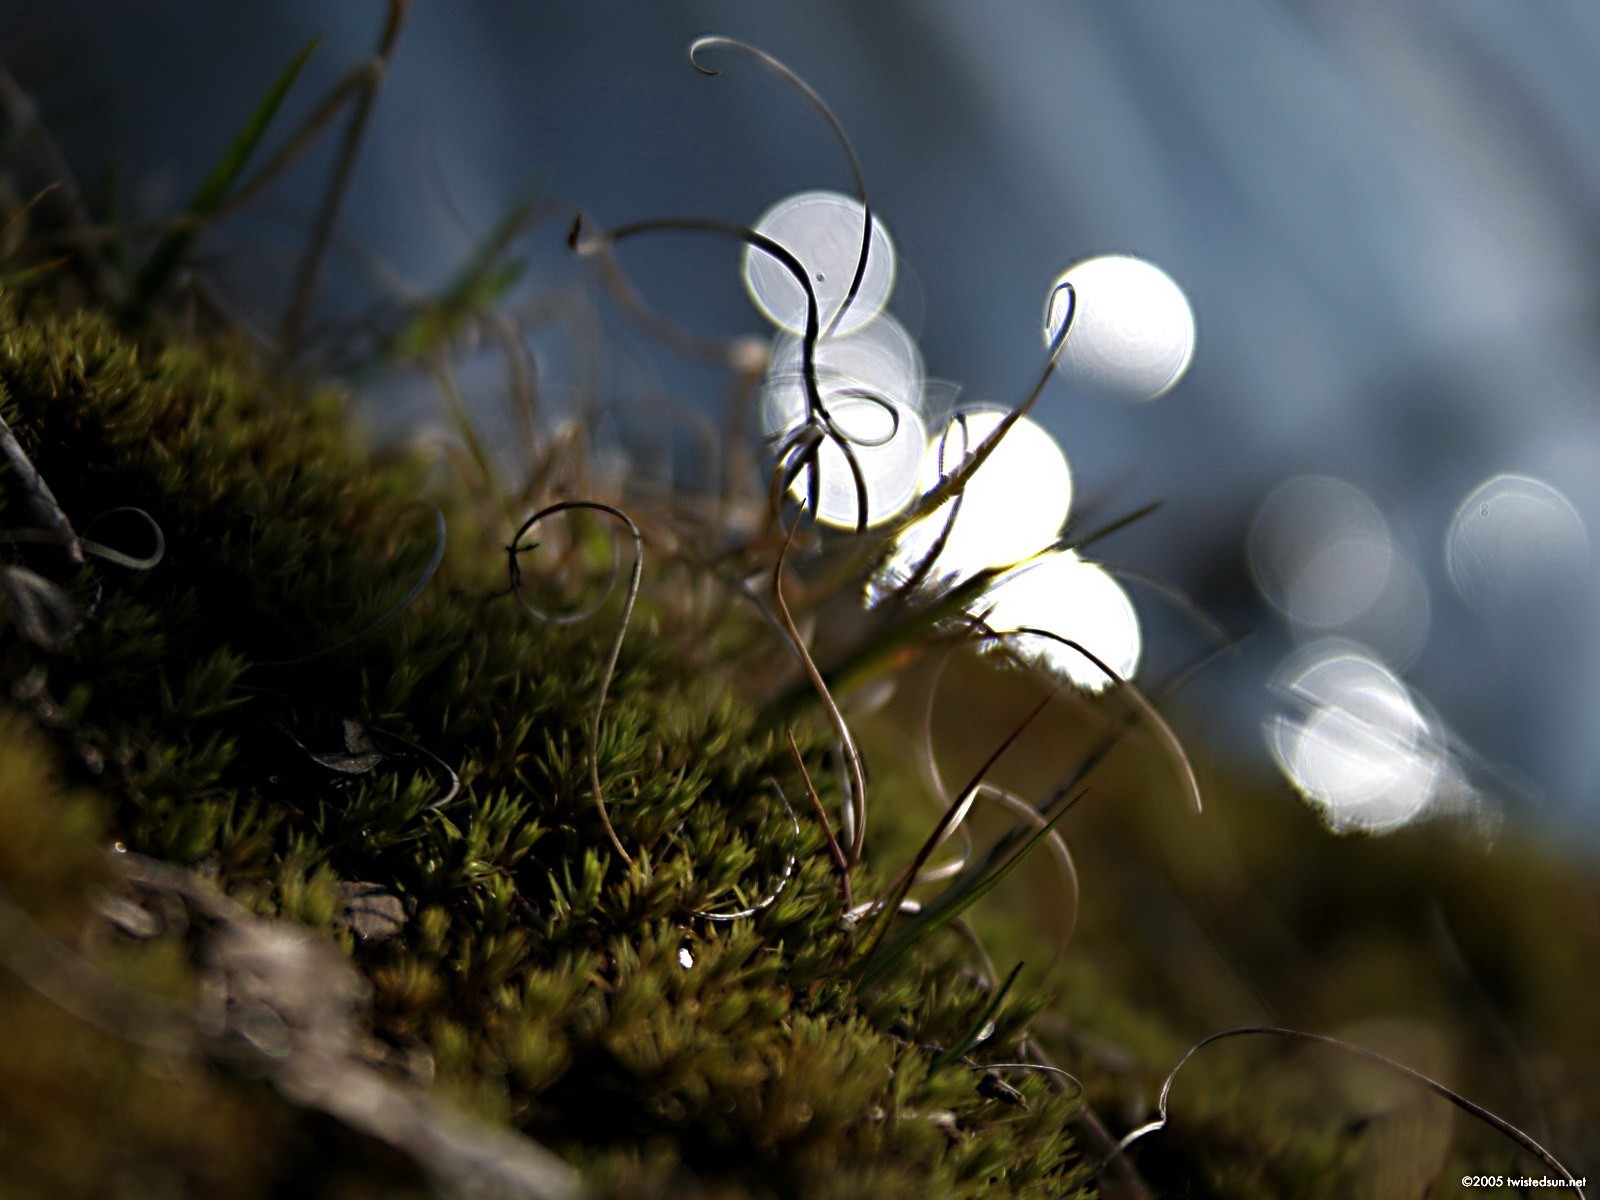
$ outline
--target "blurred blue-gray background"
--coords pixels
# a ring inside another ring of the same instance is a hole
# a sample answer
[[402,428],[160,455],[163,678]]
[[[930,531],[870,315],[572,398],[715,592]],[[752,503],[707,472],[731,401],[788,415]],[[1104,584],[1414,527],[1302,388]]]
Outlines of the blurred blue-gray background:
[[[1081,500],[1111,513],[1163,498],[1164,509],[1103,546],[1104,556],[1174,581],[1252,642],[1192,695],[1261,762],[1259,720],[1274,702],[1267,685],[1297,626],[1257,592],[1247,538],[1263,499],[1294,475],[1336,476],[1370,498],[1409,574],[1403,671],[1488,789],[1600,841],[1600,641],[1593,531],[1600,530],[1600,37],[1600,6],[1585,0],[935,0],[608,0],[602,3],[416,0],[343,214],[342,239],[415,288],[438,287],[517,199],[559,195],[612,224],[669,213],[749,221],[781,196],[810,187],[848,188],[849,174],[814,114],[745,61],[708,80],[689,69],[684,49],[704,32],[746,37],[792,64],[831,101],[853,138],[904,265],[898,311],[910,319],[933,375],[960,381],[973,397],[1009,403],[1039,370],[1041,303],[1057,271],[1090,254],[1124,250],[1158,262],[1185,288],[1199,320],[1200,348],[1188,378],[1165,399],[1135,406],[1053,385],[1038,412],[1072,459]],[[116,162],[136,215],[168,212],[194,189],[274,76],[312,35],[323,34],[290,119],[375,43],[381,1],[2,0],[0,51],[85,174]],[[1522,585],[1473,598],[1447,570],[1446,540],[1465,496],[1506,472],[1551,488],[1571,538],[1521,561]],[[265,315],[281,303],[330,158],[326,151],[305,160],[257,208],[230,219],[209,243],[240,306]],[[686,324],[711,333],[760,332],[726,249],[696,242],[630,256],[642,289]],[[611,388],[649,378],[692,399],[710,377],[634,339]],[[345,247],[321,294],[324,315],[354,314],[373,297],[372,273]],[[565,286],[575,277],[555,225],[533,235],[530,288]],[[1150,593],[1135,592],[1157,657],[1180,658],[1195,642]],[[1313,538],[1314,513],[1285,536]]]

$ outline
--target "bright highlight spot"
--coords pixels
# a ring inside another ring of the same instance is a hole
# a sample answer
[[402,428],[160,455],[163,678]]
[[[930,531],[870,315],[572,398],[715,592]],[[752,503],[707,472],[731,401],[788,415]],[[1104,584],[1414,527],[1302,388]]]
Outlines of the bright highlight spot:
[[[811,191],[790,196],[764,212],[753,229],[785,247],[805,266],[817,300],[822,330],[826,332],[843,304],[858,265],[864,221],[862,206],[854,198],[829,191]],[[806,292],[788,268],[771,254],[751,245],[744,252],[743,277],[752,302],[774,325],[800,335],[806,327]],[[884,310],[895,283],[895,256],[892,243],[880,221],[874,216],[865,271],[856,294],[832,331],[844,335],[864,325]]]
[[[1080,262],[1058,277],[1047,299],[1043,333],[1047,345],[1053,341],[1070,311],[1072,324],[1057,360],[1057,369],[1077,384],[1141,401],[1157,398],[1173,388],[1186,371],[1194,354],[1196,334],[1194,314],[1183,291],[1163,270],[1144,260],[1123,255],[1107,255]],[[1061,286],[1071,284],[1070,293]]]
[[1294,656],[1280,673],[1275,689],[1299,711],[1269,720],[1266,737],[1274,757],[1290,782],[1319,809],[1329,826],[1336,832],[1393,830],[1417,818],[1437,795],[1450,761],[1432,721],[1422,712],[1408,688],[1394,674],[1352,643],[1322,642]]
[[[1011,427],[985,462],[970,477],[958,502],[947,502],[902,533],[873,591],[880,596],[907,580],[937,545],[949,522],[948,536],[924,578],[930,587],[970,577],[986,569],[1016,564],[1051,545],[1069,514],[1073,483],[1065,456],[1047,430],[1024,417]],[[923,461],[923,490],[934,487],[940,478],[941,441],[943,445],[943,473],[948,474],[999,425],[1005,414],[994,412],[973,412],[951,422],[945,437],[929,441]]]
[[1073,647],[1049,637],[1015,631],[1034,628],[1080,644],[1125,681],[1137,671],[1142,645],[1138,616],[1124,589],[1102,566],[1082,559],[1071,551],[1055,551],[999,582],[982,601],[988,608],[985,621],[994,632],[1004,635],[1003,645],[1087,691],[1098,692],[1112,685],[1115,681],[1089,657]]
[[1453,583],[1465,601],[1480,611],[1533,596],[1549,587],[1571,581],[1589,562],[1587,527],[1576,509],[1560,492],[1540,480],[1520,475],[1502,474],[1489,479],[1466,497],[1453,517],[1446,541],[1446,565]]

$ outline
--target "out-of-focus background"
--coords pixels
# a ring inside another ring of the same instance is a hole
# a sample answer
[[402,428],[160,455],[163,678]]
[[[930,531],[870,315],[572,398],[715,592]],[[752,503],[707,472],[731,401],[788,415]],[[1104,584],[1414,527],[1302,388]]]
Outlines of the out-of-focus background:
[[[1383,715],[1408,705],[1405,735],[1430,746],[1432,782],[1458,810],[1515,812],[1600,844],[1600,626],[1594,537],[1600,529],[1600,12],[1586,0],[1353,0],[1079,0],[817,0],[782,5],[703,0],[513,5],[417,0],[355,177],[320,315],[353,318],[383,290],[438,288],[518,200],[556,195],[612,224],[671,213],[749,222],[780,197],[811,187],[849,189],[844,163],[812,111],[749,64],[728,57],[718,80],[691,71],[684,50],[697,34],[748,38],[793,65],[832,103],[854,141],[902,264],[894,310],[919,338],[930,375],[958,381],[971,399],[1013,403],[1040,367],[1043,298],[1061,268],[1097,253],[1129,251],[1159,263],[1186,291],[1200,329],[1193,369],[1170,395],[1142,405],[1053,384],[1036,413],[1072,461],[1080,511],[1106,518],[1159,498],[1163,509],[1097,548],[1104,559],[1172,581],[1248,642],[1190,691],[1190,719],[1211,722],[1264,772],[1273,728],[1280,761],[1311,746],[1311,787],[1410,787],[1413,761],[1388,762]],[[311,36],[324,35],[289,120],[375,42],[381,3],[9,0],[0,6],[0,51],[77,163],[114,165],[130,215],[168,213],[191,193],[272,79]],[[263,319],[281,305],[329,160],[325,149],[211,238],[230,298]],[[762,331],[731,250],[694,240],[628,251],[639,287],[688,326],[717,334]],[[665,393],[710,406],[714,379],[618,323],[600,394],[616,399]],[[1192,654],[1201,640],[1159,593],[1135,588],[1151,674]],[[580,286],[557,221],[531,235],[528,294]],[[373,380],[369,399],[391,424],[420,418],[419,398]],[[1340,690],[1364,696],[1311,736],[1305,715]]]

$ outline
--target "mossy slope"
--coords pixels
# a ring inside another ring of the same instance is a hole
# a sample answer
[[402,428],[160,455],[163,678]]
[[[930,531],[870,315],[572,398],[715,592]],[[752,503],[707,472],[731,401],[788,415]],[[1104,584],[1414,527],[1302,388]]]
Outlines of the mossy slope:
[[[1073,1106],[1026,1079],[1026,1108],[982,1095],[979,1074],[959,1063],[934,1069],[925,1042],[970,1026],[988,999],[971,980],[920,989],[917,969],[863,1005],[841,981],[852,950],[819,826],[803,813],[799,845],[776,791],[805,794],[778,728],[762,723],[730,679],[682,669],[678,637],[648,584],[604,712],[598,764],[613,822],[638,861],[627,868],[608,847],[587,784],[588,722],[615,608],[578,626],[537,622],[505,594],[503,533],[416,459],[374,456],[350,430],[339,396],[272,381],[235,345],[186,346],[124,336],[105,319],[11,296],[0,301],[0,410],[84,537],[143,553],[152,535],[135,507],[160,524],[167,553],[149,572],[98,562],[74,570],[52,545],[20,544],[4,556],[67,589],[80,626],[58,645],[0,606],[0,842],[42,849],[0,858],[0,886],[118,975],[181,996],[198,985],[194,968],[163,935],[136,946],[90,934],[89,888],[116,870],[97,852],[102,838],[199,872],[258,912],[310,924],[344,946],[372,982],[373,1055],[490,1121],[510,1123],[577,1163],[598,1186],[642,1195],[694,1185],[713,1195],[1072,1195],[1077,1159],[1065,1130]],[[0,1053],[0,1093],[46,1105],[57,1151],[0,1156],[0,1192],[110,1196],[129,1170],[126,1154],[70,1155],[99,1128],[162,1164],[164,1194],[261,1196],[306,1180],[417,1178],[356,1138],[313,1170],[282,1149],[330,1137],[264,1086],[208,1067],[181,1079],[156,1053],[74,1020],[0,972],[0,1010],[13,1050]],[[712,925],[691,915],[758,889],[794,850],[800,866],[780,899],[752,920]],[[422,572],[435,547],[433,504],[446,516],[450,536],[440,571],[400,617],[371,629]],[[351,883],[399,902],[399,929],[364,927],[350,910]],[[0,527],[36,525],[14,487],[5,487]],[[70,1160],[71,1186],[39,1172]],[[999,1021],[1014,1029],[1028,1004],[1021,999]]]

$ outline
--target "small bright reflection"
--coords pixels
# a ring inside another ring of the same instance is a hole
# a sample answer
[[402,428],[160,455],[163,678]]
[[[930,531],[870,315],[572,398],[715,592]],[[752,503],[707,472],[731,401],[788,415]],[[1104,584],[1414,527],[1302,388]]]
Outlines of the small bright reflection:
[[[829,191],[811,191],[790,196],[766,211],[755,224],[755,231],[784,246],[807,268],[818,303],[822,329],[827,330],[844,301],[859,262],[863,217],[862,205],[854,198]],[[744,254],[743,276],[750,298],[768,320],[793,333],[804,333],[807,310],[805,290],[782,262],[758,247],[747,247]],[[857,292],[833,331],[843,335],[866,324],[884,309],[895,284],[895,255],[890,238],[875,215],[873,219],[866,268]]]
[[1074,648],[1047,637],[1012,630],[1039,629],[1080,644],[1125,680],[1137,671],[1142,645],[1138,616],[1123,587],[1102,567],[1065,550],[1052,552],[998,583],[985,597],[986,622],[995,633],[1006,634],[1004,645],[1090,692],[1102,691],[1114,682],[1094,661]]
[[1446,540],[1446,563],[1451,579],[1465,601],[1481,610],[1527,597],[1571,579],[1588,563],[1589,549],[1586,527],[1577,510],[1560,492],[1542,481],[1521,475],[1503,474],[1491,478],[1468,495],[1454,515]]
[[1307,648],[1288,662],[1278,676],[1277,689],[1299,711],[1272,719],[1267,726],[1268,745],[1287,778],[1320,812],[1335,832],[1392,830],[1413,821],[1430,805],[1452,768],[1440,734],[1404,684],[1391,671],[1352,643],[1329,641]]
[[[930,586],[970,577],[988,568],[1014,565],[1051,545],[1069,513],[1073,484],[1067,460],[1052,436],[1029,418],[1021,418],[1008,430],[989,457],[967,481],[953,522],[951,501],[903,531],[874,590],[879,595],[907,579],[933,550],[949,522],[948,536],[925,577]],[[1004,413],[974,412],[952,422],[945,436],[928,442],[923,461],[922,484],[925,489],[935,486],[941,474],[941,453],[944,474],[954,470],[968,451],[977,447],[1001,423]]]
[[1251,571],[1263,596],[1296,623],[1323,629],[1345,625],[1364,615],[1385,592],[1396,556],[1388,527],[1377,507],[1363,492],[1342,480],[1319,476],[1301,476],[1279,485],[1262,503],[1253,519],[1248,540]]
[[691,949],[686,945],[679,947],[677,956],[680,967],[686,970],[692,968],[695,964],[695,959]]
[[[814,351],[814,366],[823,403],[831,409],[840,393],[864,392],[894,402],[903,408],[918,410],[925,380],[922,356],[912,336],[892,317],[885,315],[847,334],[838,334],[819,340]],[[762,427],[769,436],[790,432],[806,418],[806,399],[801,338],[780,336],[774,343],[762,405]]]
[[[1195,351],[1196,333],[1194,314],[1182,289],[1164,271],[1147,261],[1126,255],[1107,255],[1080,262],[1063,273],[1051,288],[1044,319],[1045,344],[1053,342],[1070,308],[1073,323],[1057,361],[1058,369],[1077,383],[1137,400],[1155,399],[1170,390],[1186,372]],[[1071,296],[1060,285],[1072,284]]]

